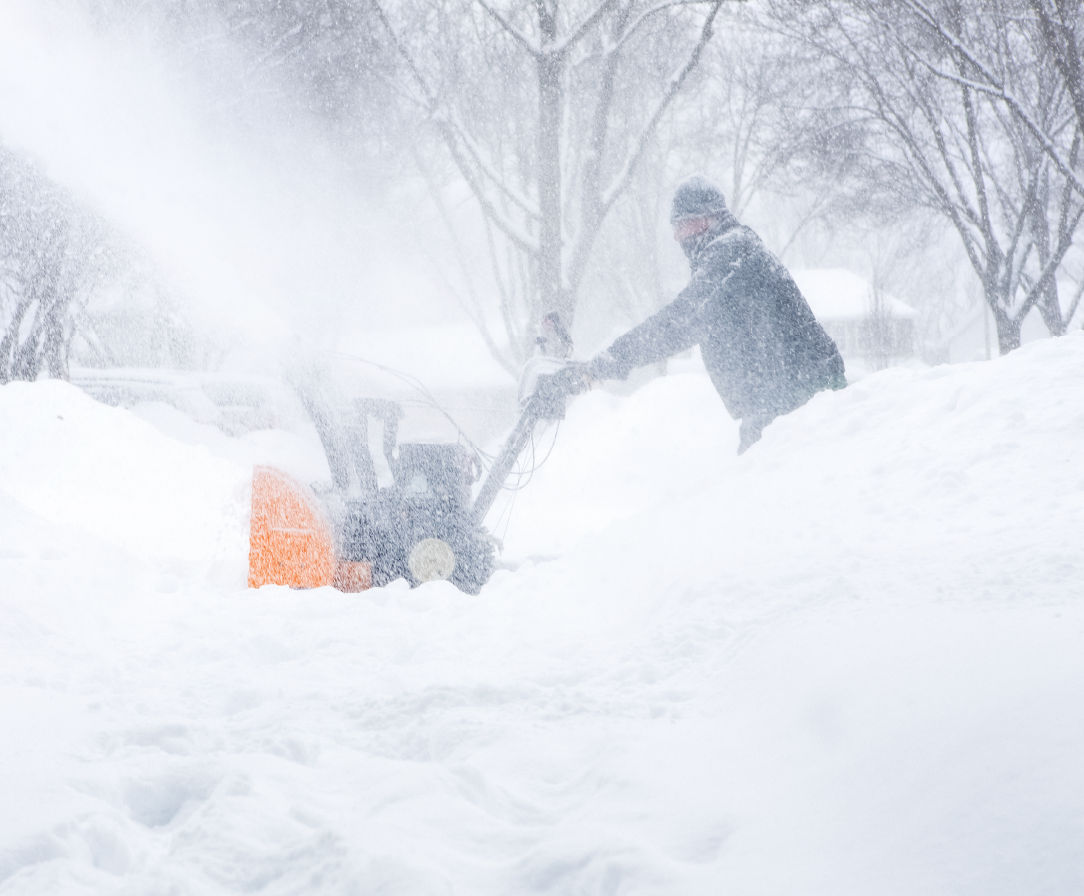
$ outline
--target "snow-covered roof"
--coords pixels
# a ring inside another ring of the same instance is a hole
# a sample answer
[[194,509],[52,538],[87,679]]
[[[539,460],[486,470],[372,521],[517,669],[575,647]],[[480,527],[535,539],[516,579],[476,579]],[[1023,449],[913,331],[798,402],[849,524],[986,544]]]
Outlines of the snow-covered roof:
[[[872,284],[860,275],[843,268],[821,268],[793,271],[793,277],[819,320],[852,320],[868,317],[872,311],[874,292]],[[917,317],[917,311],[905,302],[887,294],[882,294],[883,307],[893,317],[908,319]]]

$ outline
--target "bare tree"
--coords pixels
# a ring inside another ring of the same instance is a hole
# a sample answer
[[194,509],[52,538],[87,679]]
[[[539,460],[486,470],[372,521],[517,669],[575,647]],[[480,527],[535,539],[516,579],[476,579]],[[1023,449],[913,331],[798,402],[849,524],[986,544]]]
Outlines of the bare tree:
[[998,4],[994,12],[998,21],[1021,23],[1028,32],[1042,66],[1059,79],[1075,121],[1075,128],[1066,127],[1064,121],[1056,120],[1053,125],[1034,113],[1019,85],[1004,77],[988,46],[978,44],[953,26],[945,11],[922,0],[904,0],[903,5],[962,62],[953,72],[925,62],[939,76],[999,99],[1055,167],[1063,182],[1058,211],[1051,212],[1049,175],[1044,175],[1040,189],[1048,201],[1034,204],[1032,225],[1035,247],[1043,271],[1036,278],[1025,275],[1029,288],[1039,296],[1037,307],[1048,329],[1053,335],[1061,335],[1076,315],[1084,295],[1084,277],[1077,276],[1078,286],[1066,303],[1061,298],[1055,272],[1073,246],[1076,220],[1070,209],[1070,190],[1084,198],[1084,178],[1080,173],[1080,144],[1084,126],[1084,5],[1078,0],[1035,0]]
[[[901,0],[900,6],[914,16],[938,42],[943,44],[957,61],[955,68],[943,67],[920,55],[925,66],[939,76],[1000,100],[1033,136],[1073,190],[1084,195],[1084,181],[1075,162],[1067,157],[1065,141],[1052,134],[1034,114],[1026,89],[1005,77],[996,60],[989,57],[987,44],[977,42],[957,27],[960,16],[957,3],[935,5],[923,0]],[[990,20],[1006,27],[1027,30],[1038,49],[1037,58],[1052,63],[1070,98],[1078,130],[1084,129],[1084,72],[1081,61],[1084,50],[1084,6],[1077,0],[997,0],[996,8],[989,10]]]
[[[469,3],[427,0],[393,18],[379,2],[374,6],[409,70],[416,98],[437,130],[460,178],[467,184],[485,219],[506,332],[515,357],[504,359],[511,368],[529,353],[538,322],[553,311],[571,326],[578,294],[604,220],[628,187],[660,119],[684,85],[710,39],[722,0],[594,0],[562,5],[556,0],[501,6],[490,0]],[[664,58],[670,71],[661,77],[655,70]],[[442,35],[435,47],[430,34]]]
[[86,300],[103,267],[109,252],[101,224],[80,211],[61,190],[48,183],[30,166],[0,146],[0,338],[0,382],[37,379],[43,372],[52,377],[67,378],[68,361]]
[[[875,159],[874,171],[892,183],[901,200],[921,201],[950,220],[983,287],[984,297],[997,325],[999,350],[1006,352],[1019,345],[1023,319],[1037,306],[1053,332],[1063,331],[1065,314],[1059,303],[1055,273],[1072,247],[1084,206],[1070,175],[1079,153],[1080,134],[1063,86],[1035,28],[1014,13],[1012,0],[979,3],[965,0],[943,3],[939,30],[909,13],[914,0],[893,11],[872,0],[845,2],[804,3],[805,23],[813,27],[803,35],[840,66],[847,92],[836,105],[863,128],[863,149]],[[990,75],[1027,101],[1027,122],[1007,109],[1001,97],[976,85],[975,66],[960,47],[982,47]],[[1063,164],[1054,161],[1039,135],[1057,143]]]

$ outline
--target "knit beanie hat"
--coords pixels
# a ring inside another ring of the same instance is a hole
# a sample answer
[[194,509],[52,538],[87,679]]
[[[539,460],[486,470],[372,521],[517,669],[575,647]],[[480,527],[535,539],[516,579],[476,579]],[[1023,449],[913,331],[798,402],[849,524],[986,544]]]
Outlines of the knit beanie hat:
[[672,223],[689,218],[718,216],[727,211],[725,200],[721,191],[714,183],[699,175],[695,175],[683,181],[677,188],[673,197],[670,219]]

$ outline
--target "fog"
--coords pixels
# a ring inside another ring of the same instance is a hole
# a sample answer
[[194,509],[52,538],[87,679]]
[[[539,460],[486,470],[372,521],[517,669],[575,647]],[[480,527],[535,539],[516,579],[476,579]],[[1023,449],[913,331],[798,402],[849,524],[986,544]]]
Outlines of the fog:
[[[671,299],[688,271],[666,230],[669,196],[682,177],[697,171],[720,183],[733,209],[792,270],[843,267],[867,279],[870,296],[896,295],[919,311],[914,357],[922,361],[965,360],[1079,327],[1082,315],[1079,183],[1063,176],[1077,150],[1079,126],[1034,135],[1022,121],[1070,121],[1074,114],[1042,36],[1028,21],[978,3],[967,6],[971,54],[1043,77],[1043,90],[1012,84],[1025,105],[1008,115],[993,90],[977,91],[972,104],[948,77],[915,76],[909,61],[921,47],[924,71],[938,72],[946,46],[911,3],[886,16],[873,0],[849,0],[855,16],[818,21],[818,7],[788,3],[564,3],[550,24],[542,6],[438,2],[384,5],[343,0],[285,4],[265,0],[141,3],[134,0],[9,0],[0,11],[0,155],[14,155],[125,239],[150,273],[82,283],[84,293],[62,323],[68,336],[109,303],[158,307],[147,295],[167,294],[179,317],[220,348],[207,361],[263,368],[324,362],[331,354],[376,355],[431,384],[466,372],[507,388],[531,353],[541,317],[557,309],[573,331],[576,357],[587,357]],[[454,330],[443,346],[387,357],[385,333],[406,329]],[[22,273],[22,294],[45,277],[31,260]],[[127,319],[132,340],[155,323],[144,314]],[[44,367],[0,371],[4,378],[35,378]],[[1020,39],[999,42],[994,18]]]
[[355,149],[340,142],[297,104],[282,101],[291,95],[286,82],[268,92],[266,74],[252,90],[246,80],[247,55],[221,33],[207,32],[196,61],[170,45],[136,12],[118,23],[93,22],[77,4],[8,0],[0,11],[0,139],[124,234],[152,258],[170,289],[182,296],[186,315],[253,366],[265,366],[307,352],[317,355],[336,346],[344,333],[360,327],[376,329],[446,319],[456,313],[420,269],[407,234],[397,233],[398,221],[382,212],[357,165]]

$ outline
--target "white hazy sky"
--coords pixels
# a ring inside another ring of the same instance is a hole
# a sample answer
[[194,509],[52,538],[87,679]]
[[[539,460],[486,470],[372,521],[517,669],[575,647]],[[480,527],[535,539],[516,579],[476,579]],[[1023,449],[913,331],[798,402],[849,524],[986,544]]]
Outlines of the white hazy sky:
[[297,350],[302,341],[326,342],[344,322],[355,320],[386,326],[448,315],[431,282],[404,253],[347,173],[346,158],[302,116],[243,93],[241,56],[220,37],[201,46],[202,71],[153,43],[141,31],[97,31],[75,10],[36,0],[8,0],[0,8],[0,138],[145,247],[189,299],[195,319],[272,353]]

